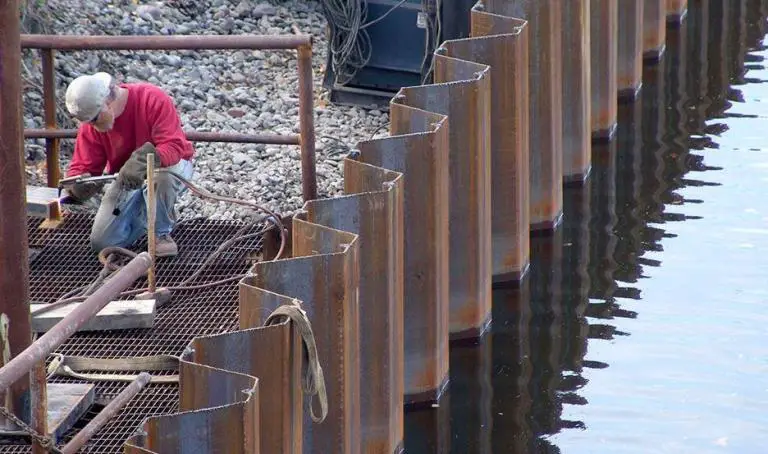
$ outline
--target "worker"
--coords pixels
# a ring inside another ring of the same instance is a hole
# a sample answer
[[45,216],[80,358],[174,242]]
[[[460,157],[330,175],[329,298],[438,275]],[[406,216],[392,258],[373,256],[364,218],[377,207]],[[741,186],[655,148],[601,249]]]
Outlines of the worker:
[[[99,205],[91,231],[90,239],[91,247],[97,252],[109,246],[129,247],[147,233],[147,191],[146,178],[148,153],[153,153],[156,168],[165,168],[187,179],[192,177],[194,148],[182,129],[180,117],[171,98],[161,88],[149,83],[119,83],[109,73],[99,72],[78,77],[71,82],[65,93],[65,101],[68,112],[80,123],[72,159],[67,171],[67,176],[94,176],[117,173],[117,177],[106,189]],[[166,257],[178,255],[178,247],[170,235],[177,221],[176,201],[186,188],[180,180],[165,172],[155,173],[156,200],[156,257]],[[62,192],[63,197],[71,197],[75,202],[83,203],[101,192],[104,183],[86,182],[76,184]]]

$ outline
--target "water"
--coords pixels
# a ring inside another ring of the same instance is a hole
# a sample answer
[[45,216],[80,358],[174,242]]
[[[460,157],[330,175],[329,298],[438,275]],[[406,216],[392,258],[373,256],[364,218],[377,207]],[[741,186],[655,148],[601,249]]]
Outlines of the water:
[[566,189],[564,223],[554,235],[532,238],[532,272],[520,288],[494,289],[493,330],[479,345],[452,347],[450,391],[439,408],[406,414],[406,451],[410,453],[768,453],[768,195],[768,39],[768,2],[757,0],[689,0],[689,14],[680,30],[671,29],[663,62],[644,68],[644,86],[639,101],[620,106],[620,121],[616,141],[593,148],[593,172],[586,187]]

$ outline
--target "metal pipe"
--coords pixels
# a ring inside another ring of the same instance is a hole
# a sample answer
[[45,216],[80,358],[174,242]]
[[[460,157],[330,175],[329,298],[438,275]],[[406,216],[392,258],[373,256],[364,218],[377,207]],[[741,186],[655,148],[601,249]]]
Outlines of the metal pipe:
[[[0,314],[5,314],[9,318],[8,344],[12,354],[28,348],[31,342],[31,320],[28,284],[29,275],[25,180],[23,161],[21,62],[19,35],[20,31],[19,15],[16,1],[0,0],[0,214],[0,283]],[[6,380],[0,389],[0,393],[9,391],[9,410],[25,421],[29,420],[29,409],[24,398],[29,388],[29,372],[34,362],[21,372]]]
[[[54,61],[54,51],[50,49],[42,49],[41,51],[43,82],[44,112],[46,128],[52,129],[56,128],[55,70]],[[46,138],[47,176],[47,182],[49,187],[57,187],[60,176],[59,161],[59,138]]]
[[[300,135],[249,134],[210,132],[186,131],[185,133],[190,141],[201,142],[219,142],[242,143],[256,143],[280,145],[300,145]],[[25,139],[47,138],[70,139],[76,138],[77,134],[77,129],[45,129],[33,128],[24,130],[24,135]]]
[[[6,389],[10,385],[30,371],[38,361],[46,360],[47,356],[63,343],[82,326],[105,307],[108,303],[118,297],[120,293],[146,272],[152,264],[149,254],[142,252],[134,258],[107,281],[52,328],[0,369],[0,390]],[[27,321],[30,317],[30,308],[25,305]],[[20,263],[16,263],[11,268],[18,267]],[[30,333],[29,327],[26,335]]]
[[134,397],[149,383],[151,376],[145,372],[141,372],[138,377],[119,394],[81,430],[60,450],[64,454],[74,454],[80,449],[111,419]]
[[[46,365],[45,360],[38,362],[35,366],[33,371],[31,383],[32,404],[31,425],[36,432],[45,436],[48,435],[47,418],[47,386]],[[32,454],[49,454],[48,449],[43,446],[38,442],[33,439],[32,448]]]
[[317,198],[317,190],[315,160],[314,102],[313,95],[312,50],[311,46],[307,45],[298,48],[299,95],[299,120],[301,149],[302,185],[303,197],[305,202]]
[[153,294],[156,290],[155,258],[156,256],[156,206],[154,178],[155,164],[155,153],[148,153],[147,160],[147,173],[146,177],[147,191],[147,209],[148,217],[147,221],[148,253],[152,261],[152,265],[148,272],[148,291]]
[[133,36],[101,35],[93,36],[22,34],[21,39],[21,48],[73,50],[222,50],[289,50],[312,45],[312,39],[310,35],[185,35],[163,36]]

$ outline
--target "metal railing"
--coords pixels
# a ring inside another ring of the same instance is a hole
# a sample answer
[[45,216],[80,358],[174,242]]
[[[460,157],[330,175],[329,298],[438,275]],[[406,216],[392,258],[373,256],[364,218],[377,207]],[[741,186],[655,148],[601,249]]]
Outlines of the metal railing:
[[315,199],[317,194],[315,166],[315,137],[313,111],[312,38],[308,35],[239,35],[217,36],[204,35],[192,36],[134,36],[88,35],[84,36],[68,35],[31,35],[25,34],[20,36],[23,49],[39,49],[41,53],[43,81],[43,92],[45,129],[24,129],[25,139],[46,138],[47,184],[51,187],[57,187],[60,178],[59,157],[59,140],[66,138],[75,138],[77,130],[57,129],[56,116],[56,93],[54,55],[55,50],[73,51],[96,50],[297,50],[299,95],[299,134],[284,135],[244,134],[187,131],[187,137],[194,142],[258,143],[284,145],[300,145],[301,151],[302,192],[305,201]]

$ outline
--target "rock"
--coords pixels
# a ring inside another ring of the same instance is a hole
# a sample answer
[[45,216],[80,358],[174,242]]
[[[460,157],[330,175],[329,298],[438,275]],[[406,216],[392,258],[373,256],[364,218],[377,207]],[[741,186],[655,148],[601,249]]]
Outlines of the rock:
[[162,10],[158,7],[153,5],[140,5],[136,10],[137,15],[141,18],[148,21],[160,20],[163,14]]
[[209,121],[216,122],[222,122],[226,121],[226,117],[214,111],[209,111],[206,113],[206,117]]
[[277,10],[273,5],[266,3],[259,3],[250,11],[250,15],[255,19],[258,19],[264,16],[271,16],[276,14]]
[[239,18],[245,18],[251,15],[251,11],[253,10],[253,6],[250,1],[246,0],[242,0],[237,6],[234,11],[234,15]]
[[232,163],[237,166],[241,166],[246,163],[249,159],[248,155],[247,155],[243,153],[237,152],[232,154]]

